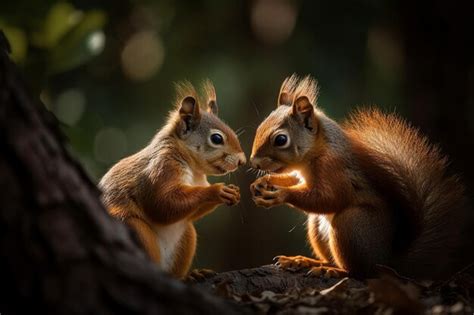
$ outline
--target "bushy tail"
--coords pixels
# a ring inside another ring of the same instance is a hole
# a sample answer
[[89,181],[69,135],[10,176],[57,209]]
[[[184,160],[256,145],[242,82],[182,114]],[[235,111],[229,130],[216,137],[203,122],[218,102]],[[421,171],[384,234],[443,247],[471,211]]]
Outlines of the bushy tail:
[[460,245],[470,241],[465,239],[465,226],[472,214],[467,205],[464,187],[457,176],[449,175],[446,170],[448,162],[447,158],[441,154],[437,147],[429,143],[428,139],[420,134],[418,130],[394,114],[385,114],[377,109],[357,111],[345,125],[346,131],[352,136],[357,138],[377,160],[380,166],[395,179],[399,192],[410,204],[410,211],[414,211],[420,222],[418,226],[421,228],[403,258],[399,263],[403,269],[412,270],[416,268],[415,273],[422,275],[440,275],[448,271],[446,266],[459,267],[454,265],[460,256]]

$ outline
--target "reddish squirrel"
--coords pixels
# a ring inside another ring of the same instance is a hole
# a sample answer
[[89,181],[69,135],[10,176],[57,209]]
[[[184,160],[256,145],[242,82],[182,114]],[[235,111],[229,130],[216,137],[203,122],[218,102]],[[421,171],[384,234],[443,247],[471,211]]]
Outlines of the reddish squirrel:
[[341,125],[326,116],[316,105],[318,91],[316,83],[310,76],[300,79],[294,75],[283,81],[278,100],[278,107],[259,125],[254,141],[251,158],[252,167],[271,173],[257,179],[251,186],[254,201],[258,206],[269,207],[286,204],[302,210],[308,214],[308,239],[318,260],[299,256],[291,257],[279,256],[277,264],[283,267],[309,267],[312,274],[334,276],[348,273],[363,277],[373,275],[378,264],[389,266],[403,274],[418,278],[442,278],[461,268],[465,262],[460,259],[463,246],[467,246],[463,232],[472,213],[467,205],[464,187],[456,176],[447,175],[447,159],[414,128],[394,114],[385,114],[375,109],[359,110],[347,121]]
[[[239,202],[240,198],[239,188],[233,185],[227,185],[220,183],[209,185],[206,175],[222,175],[232,171],[246,162],[245,157],[235,132],[217,117],[217,107],[215,91],[211,83],[207,82],[204,86],[204,101],[200,99],[192,85],[185,83],[178,86],[176,109],[172,111],[166,124],[156,135],[148,146],[137,153],[118,162],[104,175],[99,185],[103,191],[103,201],[111,215],[122,220],[135,230],[149,256],[164,270],[178,277],[186,276],[194,256],[196,247],[196,233],[192,222],[207,214],[221,204],[233,205]],[[206,106],[200,107],[204,102]]]

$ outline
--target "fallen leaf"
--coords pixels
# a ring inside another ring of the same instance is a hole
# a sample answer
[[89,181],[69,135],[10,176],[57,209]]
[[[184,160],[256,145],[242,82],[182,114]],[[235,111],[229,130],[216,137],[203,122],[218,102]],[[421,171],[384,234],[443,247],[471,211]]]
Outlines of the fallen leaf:
[[347,288],[347,282],[349,278],[345,277],[347,278],[344,278],[329,288],[320,291],[321,296],[322,295],[326,295],[332,293],[340,293],[344,292]]

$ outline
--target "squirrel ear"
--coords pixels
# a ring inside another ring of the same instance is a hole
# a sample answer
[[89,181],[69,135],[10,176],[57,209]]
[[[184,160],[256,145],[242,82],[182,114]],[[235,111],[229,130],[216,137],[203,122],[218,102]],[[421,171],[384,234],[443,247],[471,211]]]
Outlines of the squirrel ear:
[[314,108],[307,96],[299,96],[294,102],[292,106],[292,110],[293,114],[304,126],[306,128],[313,133],[317,133],[317,120],[316,116],[314,112]]
[[281,93],[278,100],[278,106],[285,105],[290,106],[291,104],[291,98],[289,94],[285,92],[281,92]]
[[217,116],[218,112],[218,108],[216,100],[210,100],[208,104],[208,112],[213,114]]
[[201,115],[200,114],[199,106],[197,103],[195,98],[191,96],[187,96],[182,100],[180,105],[179,112],[181,120],[178,130],[180,136],[185,136],[197,127],[199,123]]

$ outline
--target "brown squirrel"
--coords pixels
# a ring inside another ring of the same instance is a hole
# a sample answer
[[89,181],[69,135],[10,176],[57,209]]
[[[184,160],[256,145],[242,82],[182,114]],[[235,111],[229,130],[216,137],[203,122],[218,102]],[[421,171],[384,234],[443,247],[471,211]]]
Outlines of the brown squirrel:
[[[190,267],[196,250],[196,233],[192,222],[211,212],[220,204],[234,205],[240,201],[239,188],[234,185],[227,185],[220,183],[210,185],[207,180],[207,175],[222,175],[235,170],[247,161],[234,131],[218,118],[215,89],[209,80],[204,85],[204,97],[200,98],[192,85],[188,82],[177,85],[177,94],[176,109],[172,111],[166,124],[155,136],[149,145],[134,155],[124,158],[112,167],[103,177],[99,185],[103,192],[103,201],[112,216],[119,218],[135,230],[149,256],[165,271],[177,277],[185,277]],[[199,107],[205,103],[206,107]]]
[[403,274],[421,279],[442,278],[462,267],[461,246],[467,246],[463,239],[463,229],[471,214],[464,188],[458,177],[447,174],[447,159],[414,128],[394,114],[385,114],[375,109],[359,110],[347,121],[340,125],[325,115],[316,105],[318,90],[316,81],[309,76],[299,79],[295,74],[283,82],[278,99],[278,107],[258,126],[251,155],[251,167],[270,172],[250,185],[254,201],[258,206],[269,207],[284,204],[300,209],[308,214],[307,238],[318,260],[300,256],[278,256],[277,266],[286,267],[308,267],[311,275],[340,276],[347,273],[362,277],[374,275],[378,265],[388,266]]

